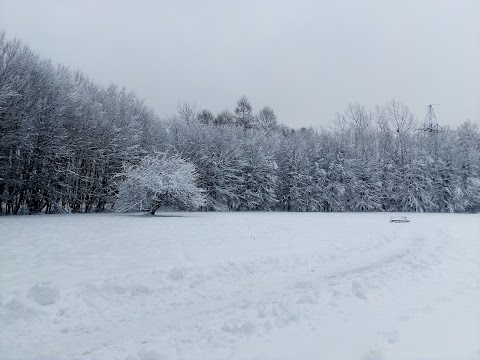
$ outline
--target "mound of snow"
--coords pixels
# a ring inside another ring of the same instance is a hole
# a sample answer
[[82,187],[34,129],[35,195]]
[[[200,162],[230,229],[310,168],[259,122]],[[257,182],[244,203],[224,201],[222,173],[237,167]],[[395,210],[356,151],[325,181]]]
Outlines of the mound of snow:
[[175,267],[169,271],[168,276],[173,280],[177,281],[182,280],[185,276],[187,272],[187,271],[185,268]]
[[28,292],[27,297],[34,301],[40,305],[49,305],[54,303],[58,301],[60,297],[60,293],[53,283],[46,281],[48,282],[40,282],[33,286]]

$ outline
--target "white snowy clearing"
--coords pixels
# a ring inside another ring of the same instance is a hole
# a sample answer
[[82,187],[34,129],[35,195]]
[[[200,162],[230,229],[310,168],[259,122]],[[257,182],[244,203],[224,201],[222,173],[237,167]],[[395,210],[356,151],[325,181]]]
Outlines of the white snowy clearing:
[[408,214],[410,224],[389,223],[391,214],[259,213],[170,213],[158,216],[103,214],[0,217],[0,358],[4,360],[23,359],[110,359],[133,360],[180,359],[299,359],[353,360],[480,359],[480,215]]

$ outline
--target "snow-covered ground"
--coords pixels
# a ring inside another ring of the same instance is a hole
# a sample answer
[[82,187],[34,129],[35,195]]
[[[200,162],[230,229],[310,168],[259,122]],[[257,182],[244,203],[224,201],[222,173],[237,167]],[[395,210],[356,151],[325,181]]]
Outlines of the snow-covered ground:
[[169,213],[162,216],[103,214],[2,217],[0,221],[0,359],[110,359],[133,360],[180,359],[281,359],[374,360],[480,359],[480,215],[409,214],[409,224],[391,224],[389,214],[260,213]]

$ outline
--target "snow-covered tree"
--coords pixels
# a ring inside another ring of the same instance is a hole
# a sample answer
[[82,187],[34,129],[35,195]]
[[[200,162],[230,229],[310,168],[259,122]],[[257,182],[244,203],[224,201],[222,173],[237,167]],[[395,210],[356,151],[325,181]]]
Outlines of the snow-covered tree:
[[480,170],[478,166],[480,155],[480,147],[479,142],[480,136],[478,124],[466,121],[460,125],[457,132],[458,140],[457,151],[456,155],[457,169],[456,173],[460,176],[460,186],[462,193],[461,201],[462,205],[462,208],[468,211],[472,211],[476,209],[480,209]]
[[197,119],[200,123],[207,124],[205,125],[213,124],[215,118],[212,112],[206,109],[204,109],[197,114]]
[[262,129],[266,131],[270,131],[274,130],[277,126],[277,118],[274,112],[269,106],[265,107],[261,110],[260,111],[257,116],[257,125]]
[[358,160],[352,164],[354,175],[353,173],[354,178],[350,186],[350,193],[353,195],[349,202],[349,209],[355,211],[378,211],[382,210],[382,184],[380,180],[381,174],[376,163],[370,162],[366,162]]
[[276,172],[278,166],[271,155],[271,149],[267,149],[255,135],[250,138],[247,138],[243,144],[244,147],[243,152],[244,155],[241,168],[241,177],[240,192],[239,196],[242,201],[238,210],[256,210],[267,211],[272,209],[277,201],[275,192],[277,179]]
[[183,209],[197,209],[205,204],[205,197],[203,191],[196,184],[196,171],[194,165],[188,162],[176,155],[170,156],[166,153],[153,156],[145,156],[138,165],[125,165],[124,171],[119,175],[124,179],[119,186],[119,190],[118,199],[115,205],[119,211],[147,211],[153,215],[162,206],[174,206]]
[[417,157],[409,163],[405,164],[401,170],[402,177],[402,181],[399,188],[400,194],[400,211],[412,211],[419,212],[432,211],[436,210],[436,205],[432,200],[432,180],[427,174],[426,170],[430,164],[431,160],[430,158],[424,159]]
[[233,125],[235,122],[235,117],[233,113],[232,114],[229,110],[225,110],[216,115],[213,121],[213,124],[218,126],[227,125]]
[[254,117],[252,111],[252,107],[249,101],[246,96],[242,96],[238,101],[235,110],[236,118],[236,122],[237,126],[241,126],[245,129],[251,129],[254,125]]

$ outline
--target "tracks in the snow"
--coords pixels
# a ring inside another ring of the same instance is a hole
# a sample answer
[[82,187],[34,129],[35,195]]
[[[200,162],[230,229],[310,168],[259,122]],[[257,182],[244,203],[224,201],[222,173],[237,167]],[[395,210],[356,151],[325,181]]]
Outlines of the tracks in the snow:
[[[147,282],[146,290],[135,297],[130,290],[102,290],[101,297],[106,298],[105,307],[113,302],[107,298],[124,296],[124,301],[115,303],[122,309],[148,308],[149,318],[140,313],[132,313],[125,315],[123,324],[118,324],[114,318],[105,317],[103,323],[117,328],[112,343],[123,337],[127,338],[132,329],[152,329],[156,336],[167,337],[173,343],[179,341],[214,342],[232,343],[243,337],[258,333],[268,333],[277,328],[283,328],[293,323],[304,323],[317,319],[325,306],[336,307],[343,296],[367,302],[371,292],[381,291],[382,284],[389,282],[392,277],[411,276],[417,272],[425,254],[430,250],[423,239],[412,237],[408,243],[397,244],[399,240],[395,234],[388,240],[369,248],[359,248],[350,252],[347,256],[310,254],[284,259],[262,259],[245,263],[225,263],[205,268],[183,268],[154,275]],[[86,316],[102,316],[101,304],[90,297],[96,312]],[[120,330],[125,326],[125,334]],[[94,297],[99,295],[90,293]]]

